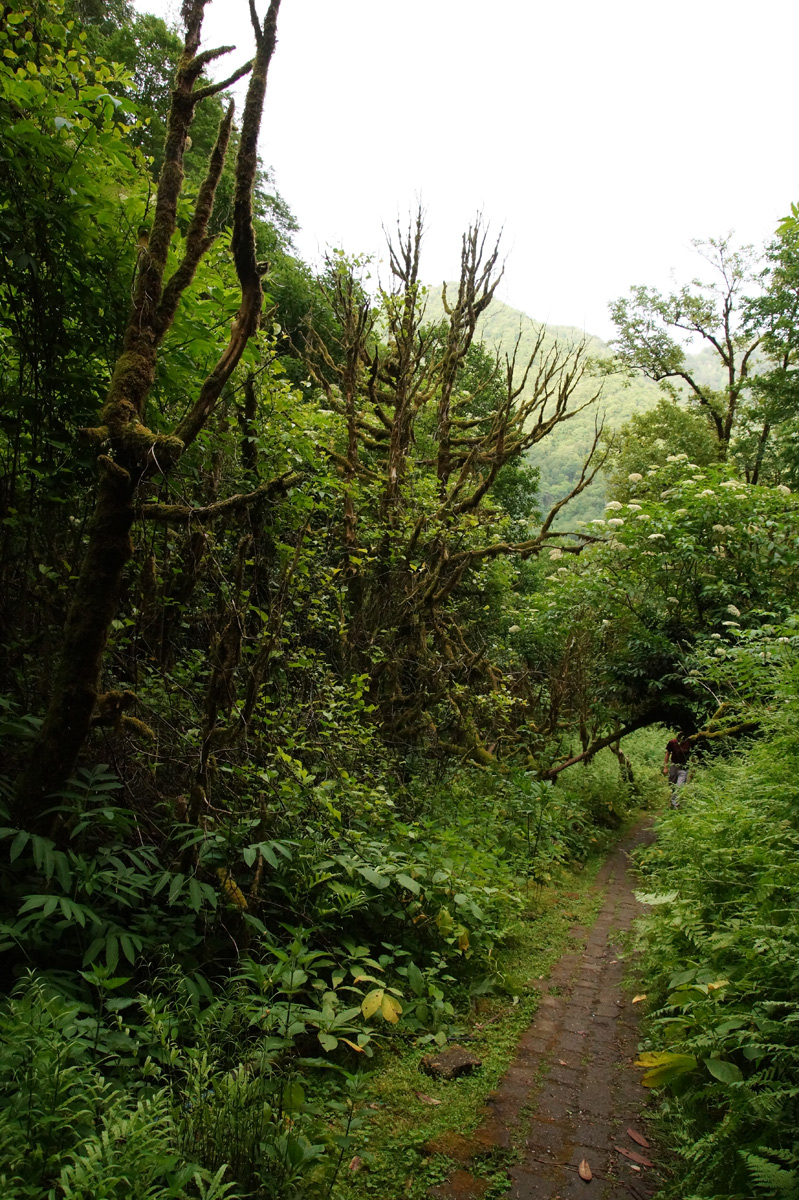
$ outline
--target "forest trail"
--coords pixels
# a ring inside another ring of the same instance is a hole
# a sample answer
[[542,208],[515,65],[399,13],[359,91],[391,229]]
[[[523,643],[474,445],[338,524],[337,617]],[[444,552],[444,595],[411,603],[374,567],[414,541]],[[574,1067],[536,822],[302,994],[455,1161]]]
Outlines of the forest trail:
[[[644,820],[625,836],[600,870],[595,887],[605,890],[605,900],[591,931],[577,927],[571,932],[583,945],[563,956],[547,978],[538,984],[543,996],[536,1017],[520,1040],[515,1059],[486,1104],[484,1121],[471,1139],[453,1137],[453,1154],[463,1165],[444,1184],[429,1190],[433,1200],[480,1200],[490,1185],[467,1169],[497,1150],[521,1151],[522,1159],[509,1168],[510,1185],[504,1200],[646,1200],[657,1188],[651,1150],[634,1140],[627,1130],[643,1135],[640,1117],[650,1098],[633,1063],[637,1055],[638,1015],[630,994],[622,990],[624,967],[617,954],[619,936],[643,910],[632,892],[636,882],[628,860],[632,849],[653,839],[651,819]],[[588,1162],[593,1178],[588,1182],[579,1176],[581,1160]]]

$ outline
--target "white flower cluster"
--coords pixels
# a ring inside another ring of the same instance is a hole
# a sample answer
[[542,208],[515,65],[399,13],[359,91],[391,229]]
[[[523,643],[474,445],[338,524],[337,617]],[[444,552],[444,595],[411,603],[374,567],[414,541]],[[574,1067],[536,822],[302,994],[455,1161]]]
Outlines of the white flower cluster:
[[726,480],[721,482],[719,486],[721,487],[733,489],[744,489],[748,486],[745,482],[733,479],[734,480]]
[[675,515],[680,516],[688,515],[688,510],[684,508],[679,509],[675,510]]
[[679,603],[679,601],[677,597],[673,596],[669,596],[668,598],[667,596],[667,602],[670,603],[675,604]]
[[714,496],[715,492],[711,489],[705,489],[699,493],[699,497],[708,496]]
[[653,533],[648,536],[648,540],[665,540],[665,535],[661,533]]
[[736,617],[741,617],[741,612],[735,605],[731,604],[726,607],[726,612]]
[[640,504],[631,502],[632,503],[628,503],[627,508],[631,511],[635,512],[640,511],[642,507]]
[[633,482],[638,482],[642,480],[643,477],[640,473],[634,472],[628,475],[628,481]]
[[616,511],[620,510],[624,507],[623,504],[618,501],[613,500],[606,503],[604,508],[607,510],[611,510]]
[[787,495],[791,495],[791,489],[785,485],[782,484],[777,486],[776,490],[782,494]]
[[709,636],[713,640],[721,640],[721,635],[717,633],[714,633]]
[[647,521],[651,519],[648,513],[642,512],[637,514],[636,519],[639,520]]
[[563,557],[563,551],[558,548],[553,548],[549,553],[549,560],[555,561]]
[[666,461],[670,463],[683,462],[688,462],[688,455],[684,453],[679,453],[681,454],[667,456]]
[[721,625],[728,627],[735,627],[740,628],[740,623],[736,621],[723,621]]
[[608,526],[618,527],[624,525],[625,521],[623,518],[610,518],[607,522]]

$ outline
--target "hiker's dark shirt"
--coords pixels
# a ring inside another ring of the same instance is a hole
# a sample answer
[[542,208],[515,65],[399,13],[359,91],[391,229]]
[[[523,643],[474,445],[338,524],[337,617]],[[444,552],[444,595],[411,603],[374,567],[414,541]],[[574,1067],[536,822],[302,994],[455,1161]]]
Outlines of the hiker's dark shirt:
[[687,763],[691,750],[691,743],[687,740],[679,741],[676,739],[671,739],[667,744],[666,748],[673,764],[681,766]]

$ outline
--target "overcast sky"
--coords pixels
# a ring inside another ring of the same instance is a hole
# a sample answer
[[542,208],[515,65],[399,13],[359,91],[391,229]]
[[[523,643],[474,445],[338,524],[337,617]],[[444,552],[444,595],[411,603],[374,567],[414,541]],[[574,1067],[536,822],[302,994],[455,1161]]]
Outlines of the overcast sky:
[[[786,0],[605,0],[533,3],[517,0],[282,0],[276,53],[270,73],[261,153],[302,227],[296,243],[304,258],[315,262],[329,245],[383,257],[381,226],[391,226],[421,199],[428,215],[423,274],[431,284],[456,275],[461,232],[479,208],[502,235],[507,262],[499,297],[539,320],[576,325],[606,338],[612,333],[606,305],[636,282],[668,288],[672,269],[680,281],[703,271],[690,240],[734,231],[740,242],[763,242],[799,195],[799,155],[794,134],[796,47],[799,41],[799,6]],[[210,0],[203,45],[236,42],[239,51],[222,61],[225,75],[252,49],[247,0]],[[176,19],[176,0],[137,0],[137,8]]]

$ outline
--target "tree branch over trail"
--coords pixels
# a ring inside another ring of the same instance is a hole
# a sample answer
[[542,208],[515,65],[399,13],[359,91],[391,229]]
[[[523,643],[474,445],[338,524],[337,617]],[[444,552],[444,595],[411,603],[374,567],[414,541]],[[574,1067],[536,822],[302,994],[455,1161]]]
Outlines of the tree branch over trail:
[[262,27],[251,4],[257,50],[255,58],[229,78],[250,74],[236,167],[232,247],[242,300],[226,349],[202,386],[197,400],[172,435],[152,433],[144,423],[146,401],[154,382],[158,350],[173,321],[180,300],[214,239],[207,231],[232,129],[232,106],[224,115],[187,234],[181,263],[166,284],[165,275],[184,179],[184,155],[196,106],[227,84],[196,88],[204,66],[227,49],[198,53],[206,0],[184,0],[185,39],[174,84],[152,226],[141,256],[121,353],[115,365],[98,427],[84,432],[98,448],[99,482],[94,513],[88,528],[88,543],[69,610],[48,709],[26,769],[18,782],[15,804],[19,817],[35,827],[40,821],[47,794],[55,792],[72,770],[90,728],[96,700],[108,630],[119,606],[123,569],[133,553],[130,532],[136,514],[135,495],[144,478],[170,470],[204,426],[258,324],[262,299],[252,219],[252,192],[257,170],[257,145],[269,64],[274,50],[279,0],[272,0]]

